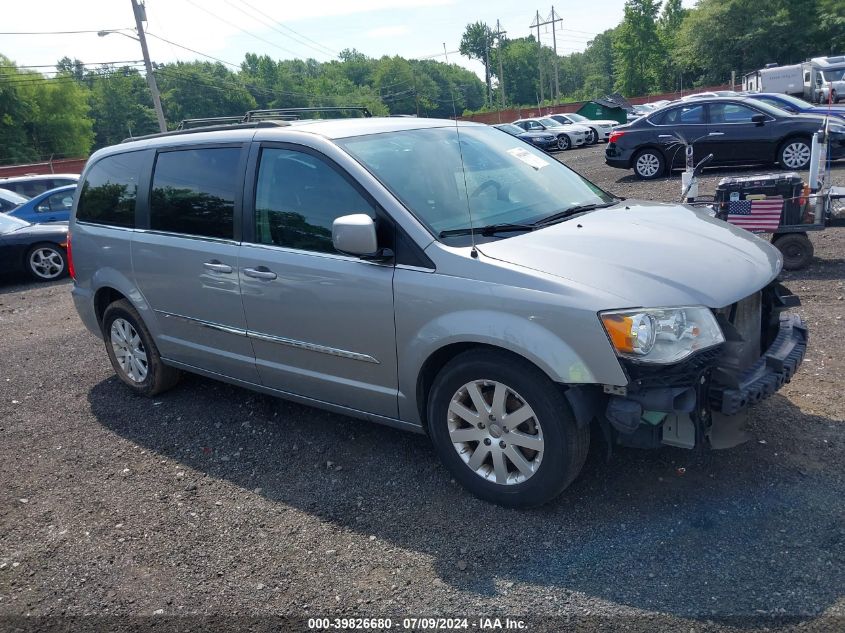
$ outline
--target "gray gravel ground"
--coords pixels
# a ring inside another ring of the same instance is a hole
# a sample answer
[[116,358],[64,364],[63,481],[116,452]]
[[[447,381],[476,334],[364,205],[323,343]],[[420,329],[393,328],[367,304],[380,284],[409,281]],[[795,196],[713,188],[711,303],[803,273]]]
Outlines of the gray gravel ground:
[[[795,626],[800,630],[845,630],[845,492],[843,362],[845,331],[845,228],[813,235],[818,257],[809,270],[785,275],[787,284],[805,300],[801,311],[812,327],[811,348],[801,372],[782,392],[752,411],[752,441],[735,449],[705,454],[669,448],[656,451],[618,450],[609,464],[594,450],[580,478],[554,503],[533,511],[510,511],[476,500],[454,483],[437,461],[426,439],[282,401],[197,377],[188,377],[174,390],[152,401],[130,395],[113,376],[101,343],[86,333],[73,310],[67,282],[36,286],[16,277],[0,280],[0,615],[0,629],[61,627],[61,620],[18,620],[15,616],[140,616],[197,614],[227,616],[393,616],[396,628],[404,615],[470,616],[470,630],[481,615],[529,617],[528,630],[578,630],[693,631]],[[565,153],[559,158],[618,195],[671,200],[678,195],[679,177],[644,184],[603,164],[604,145]],[[76,628],[141,628],[180,622],[190,631],[214,621],[238,629],[245,620],[171,620],[159,617],[76,621]],[[706,174],[701,192],[712,192],[716,179],[737,172],[717,169]],[[845,164],[834,172],[845,185]]]

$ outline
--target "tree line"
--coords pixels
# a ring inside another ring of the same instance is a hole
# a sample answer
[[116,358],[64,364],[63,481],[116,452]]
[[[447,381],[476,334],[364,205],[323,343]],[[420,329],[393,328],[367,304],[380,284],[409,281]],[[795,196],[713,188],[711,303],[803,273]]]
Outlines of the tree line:
[[[275,60],[266,55],[247,54],[237,70],[218,62],[194,61],[155,65],[155,74],[168,127],[174,128],[184,119],[240,115],[250,110],[274,108],[363,105],[374,115],[403,114],[445,118],[484,106],[484,84],[473,72],[458,65],[431,60],[411,60],[396,56],[373,59],[355,50],[343,50],[337,59],[322,64],[313,59]],[[65,156],[86,156],[89,152],[130,137],[159,132],[147,81],[136,66],[103,66],[89,70],[82,61],[65,57],[57,63],[55,76],[49,78],[31,69],[17,67],[10,59],[0,54],[0,164],[14,164]]]
[[[690,10],[675,0],[626,0],[622,23],[593,37],[584,51],[556,57],[549,46],[539,46],[533,35],[517,38],[500,37],[482,20],[466,26],[460,46],[461,53],[485,66],[485,81],[461,66],[428,59],[406,59],[398,56],[371,58],[355,50],[343,50],[337,59],[322,64],[313,59],[276,60],[266,55],[247,54],[237,69],[218,62],[196,61],[154,65],[168,126],[175,127],[182,119],[237,115],[253,109],[316,106],[366,105],[374,115],[401,114],[442,117],[505,106],[531,106],[555,102],[553,69],[557,66],[561,100],[588,100],[616,91],[630,97],[728,82],[732,70],[740,74],[771,63],[795,63],[812,56],[845,52],[845,1],[836,0],[701,0]],[[0,164],[20,163],[62,156],[86,156],[90,151],[132,137],[159,131],[147,84],[137,65],[86,67],[81,60],[66,57],[59,61],[53,78],[15,64],[0,54]]]
[[[588,100],[614,92],[629,96],[640,96],[729,82],[733,70],[739,79],[743,73],[759,69],[768,63],[787,64],[798,63],[810,57],[845,53],[845,1],[834,0],[699,0],[693,9],[684,8],[680,0],[625,0],[623,20],[619,25],[594,36],[584,51],[556,57],[546,41],[540,48],[534,35],[516,39],[497,38],[493,29],[482,20],[466,26],[461,43],[461,53],[483,63],[493,106],[498,105],[501,89],[510,105],[551,104],[554,100],[554,68],[557,61],[561,100]],[[566,31],[558,37],[558,44],[566,40]]]

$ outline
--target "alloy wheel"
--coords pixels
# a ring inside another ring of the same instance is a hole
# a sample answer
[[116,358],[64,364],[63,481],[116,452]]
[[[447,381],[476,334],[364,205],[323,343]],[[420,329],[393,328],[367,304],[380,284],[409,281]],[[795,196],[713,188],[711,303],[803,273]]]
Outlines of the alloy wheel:
[[658,172],[660,168],[660,161],[658,157],[651,153],[643,153],[636,159],[636,169],[638,174],[644,177],[649,178],[655,176]]
[[794,169],[799,169],[804,167],[809,163],[811,155],[810,147],[805,143],[801,141],[797,141],[787,145],[783,150],[782,155],[783,163],[788,167]]
[[561,135],[558,139],[558,149],[563,150],[568,150],[570,146],[570,142],[569,137],[565,135]]
[[144,381],[148,374],[148,358],[141,338],[137,331],[130,322],[122,318],[117,318],[112,323],[110,330],[110,339],[116,360],[122,372],[133,382],[140,383]]
[[30,268],[35,275],[44,280],[50,280],[58,278],[64,271],[65,266],[63,257],[56,249],[46,246],[34,249],[29,256],[29,262]]
[[530,405],[515,391],[503,383],[489,380],[475,380],[464,385],[452,396],[448,411],[448,430],[453,446],[466,466],[482,479],[501,485],[516,485],[527,481],[538,471],[544,454],[544,439],[540,423]]

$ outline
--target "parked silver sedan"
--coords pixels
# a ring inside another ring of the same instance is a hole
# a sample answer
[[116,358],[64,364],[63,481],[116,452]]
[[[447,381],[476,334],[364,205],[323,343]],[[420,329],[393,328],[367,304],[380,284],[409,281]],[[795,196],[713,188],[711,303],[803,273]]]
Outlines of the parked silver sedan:
[[590,128],[580,125],[565,125],[551,118],[545,117],[520,119],[513,122],[513,124],[527,131],[536,132],[547,132],[557,137],[557,149],[562,150],[567,150],[588,144],[589,139],[591,138],[592,132]]

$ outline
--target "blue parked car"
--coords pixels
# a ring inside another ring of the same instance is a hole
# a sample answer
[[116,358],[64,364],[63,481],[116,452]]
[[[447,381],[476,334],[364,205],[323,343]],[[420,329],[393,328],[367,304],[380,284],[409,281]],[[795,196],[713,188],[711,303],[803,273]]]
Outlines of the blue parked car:
[[63,186],[49,190],[30,199],[6,214],[32,223],[63,222],[69,221],[75,191],[77,184]]
[[815,105],[793,96],[785,94],[775,93],[747,93],[745,96],[782,109],[794,114],[804,114],[825,115],[830,114],[841,119],[845,120],[845,107],[839,106]]

